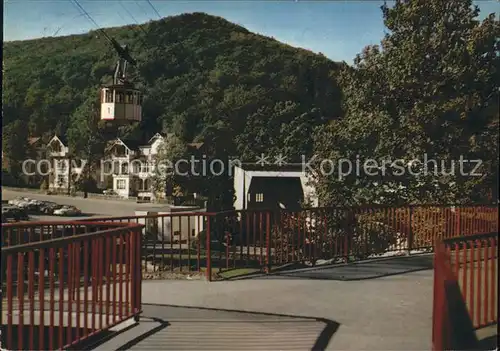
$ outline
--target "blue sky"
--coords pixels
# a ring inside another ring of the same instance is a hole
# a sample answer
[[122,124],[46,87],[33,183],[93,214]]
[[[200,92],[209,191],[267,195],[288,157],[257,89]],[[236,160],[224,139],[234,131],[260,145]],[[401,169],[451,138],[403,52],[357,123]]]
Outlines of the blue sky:
[[[230,21],[242,25],[251,31],[274,37],[278,40],[294,46],[301,47],[317,52],[321,52],[333,60],[351,62],[357,53],[366,45],[379,43],[384,31],[380,8],[383,2],[375,0],[357,1],[313,1],[309,0],[289,1],[244,1],[240,0],[230,1],[202,1],[150,0],[162,17],[189,12],[204,12],[223,17]],[[96,27],[85,17],[81,15],[77,7],[69,0],[4,0],[4,41],[18,40],[57,35],[66,35],[86,32]],[[146,0],[79,0],[80,4],[94,19],[102,27],[116,26],[135,23],[130,14],[140,23],[159,18]],[[500,4],[497,0],[476,2],[485,13],[500,12]]]

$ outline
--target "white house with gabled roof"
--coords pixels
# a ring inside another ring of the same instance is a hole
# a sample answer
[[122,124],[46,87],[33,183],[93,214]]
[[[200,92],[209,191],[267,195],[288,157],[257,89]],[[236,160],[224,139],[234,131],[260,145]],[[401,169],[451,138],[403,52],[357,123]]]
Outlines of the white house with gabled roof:
[[236,198],[234,204],[235,210],[258,209],[272,209],[277,208],[294,210],[299,208],[305,202],[314,207],[318,207],[318,198],[314,187],[309,176],[305,171],[302,164],[289,164],[281,166],[277,165],[269,165],[245,164],[235,165],[233,172],[234,189]]
[[103,174],[107,177],[112,176],[112,190],[121,197],[128,198],[132,196],[147,200],[152,200],[155,196],[152,187],[151,179],[154,173],[154,168],[155,158],[161,145],[171,134],[156,133],[147,143],[143,144],[136,141],[122,139],[118,138],[110,142],[105,152],[106,157],[104,162]]
[[63,191],[67,191],[68,187],[72,187],[72,181],[76,175],[81,174],[83,166],[81,160],[77,159],[72,159],[70,156],[69,148],[67,140],[63,136],[54,135],[47,144],[46,149],[47,160],[42,162],[50,163],[50,173],[48,179],[48,184],[49,190]]

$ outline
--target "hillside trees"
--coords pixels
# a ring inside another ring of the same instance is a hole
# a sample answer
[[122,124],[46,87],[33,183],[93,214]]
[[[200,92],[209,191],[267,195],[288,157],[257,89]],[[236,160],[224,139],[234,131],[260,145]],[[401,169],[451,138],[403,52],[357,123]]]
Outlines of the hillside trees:
[[22,120],[16,120],[2,129],[2,150],[3,154],[2,156],[5,160],[1,161],[6,163],[8,172],[13,179],[18,179],[22,174],[23,170],[22,166],[27,157],[28,143],[28,131]]
[[157,197],[165,194],[168,196],[182,196],[186,189],[188,177],[184,172],[188,172],[190,167],[180,160],[184,160],[189,159],[187,149],[185,143],[178,137],[174,135],[168,137],[165,141],[161,143],[155,156],[154,161],[154,166],[152,180],[152,188]]
[[233,167],[233,159],[235,147],[234,142],[232,138],[233,132],[230,126],[221,120],[212,125],[206,126],[195,141],[202,142],[207,146],[203,149],[206,154],[206,163],[208,166],[205,174],[201,173],[193,179],[196,187],[196,192],[200,193],[208,198],[207,211],[220,211],[233,209],[234,198]]
[[103,126],[99,123],[100,117],[100,110],[98,94],[92,91],[89,97],[75,112],[71,117],[70,124],[67,132],[67,136],[72,159],[83,161],[83,167],[82,172],[77,181],[76,186],[86,193],[96,189],[96,180],[92,176],[98,168],[103,157],[106,145],[106,138],[103,132]]
[[[353,171],[346,177],[339,177],[338,167],[332,175],[315,177],[323,204],[396,203],[486,201],[488,192],[498,183],[498,108],[500,73],[500,24],[492,13],[482,21],[477,20],[478,10],[470,1],[456,0],[398,0],[393,7],[382,6],[384,23],[388,31],[380,46],[369,46],[357,57],[354,68],[343,68],[339,81],[343,88],[345,118],[339,121],[332,121],[317,131],[315,149],[319,159],[337,160],[347,158],[354,163],[357,156],[361,161],[361,175]],[[473,164],[465,165],[463,175],[458,164],[461,157],[467,160],[484,160],[480,170],[481,176],[471,176]],[[372,177],[363,171],[363,161],[375,159],[380,167]],[[430,163],[425,166],[417,163],[412,166],[413,175],[408,172],[407,162],[416,159],[424,161],[424,156],[437,161],[437,166]],[[407,170],[402,175],[392,163],[381,168],[382,159],[400,160]],[[318,175],[321,169],[317,163],[314,169]]]
[[[293,120],[313,111],[328,120],[340,116],[339,99],[340,94],[336,79],[338,64],[306,50],[293,48],[270,38],[254,34],[244,28],[220,18],[200,13],[193,13],[168,18],[143,25],[144,32],[133,26],[107,28],[106,32],[122,44],[127,44],[138,64],[128,72],[138,87],[144,93],[143,118],[140,128],[146,139],[163,129],[174,132],[186,143],[198,138],[206,127],[221,121],[230,127],[236,142],[231,153],[252,161],[256,151],[248,146],[262,142],[258,154],[261,150],[277,153],[282,151],[287,125],[301,123]],[[4,43],[4,106],[7,107],[3,125],[11,123],[19,116],[25,121],[33,135],[46,134],[53,135],[56,130],[63,134],[70,128],[72,117],[77,109],[86,102],[91,89],[97,90],[101,84],[110,83],[116,59],[115,53],[100,34],[94,31],[87,34]],[[311,148],[313,138],[308,138],[306,147]],[[134,135],[141,134],[136,131],[125,131]]]

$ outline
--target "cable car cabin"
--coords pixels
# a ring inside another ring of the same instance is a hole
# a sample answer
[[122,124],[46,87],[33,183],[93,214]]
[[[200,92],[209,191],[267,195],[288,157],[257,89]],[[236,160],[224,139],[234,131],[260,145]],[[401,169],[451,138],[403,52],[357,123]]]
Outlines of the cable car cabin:
[[101,93],[101,120],[120,123],[135,122],[140,122],[142,118],[142,100],[143,98],[141,92],[131,86],[123,85],[113,85],[102,88]]

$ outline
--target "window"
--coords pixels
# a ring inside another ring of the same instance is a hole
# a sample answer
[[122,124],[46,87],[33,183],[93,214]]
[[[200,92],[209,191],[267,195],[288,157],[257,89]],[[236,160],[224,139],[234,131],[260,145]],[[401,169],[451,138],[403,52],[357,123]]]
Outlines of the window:
[[66,161],[64,160],[61,160],[57,161],[57,170],[61,172],[64,172],[66,169]]
[[118,190],[122,190],[126,189],[126,181],[122,179],[118,179],[117,182],[117,188]]
[[112,171],[113,166],[109,163],[106,160],[106,163],[104,165],[104,172],[108,173]]
[[60,188],[61,187],[66,183],[65,179],[66,180],[64,176],[60,175],[59,175],[57,179],[57,184]]
[[256,193],[256,200],[254,201],[259,202],[263,202],[264,197],[262,193],[258,193],[257,195]]
[[116,103],[123,103],[124,101],[124,93],[122,92],[116,92]]
[[121,164],[121,174],[128,174],[129,168],[128,162],[127,164],[126,162]]
[[145,173],[149,173],[150,169],[149,164],[147,164],[143,165],[145,164],[141,165],[141,172]]
[[52,143],[50,147],[50,149],[54,152],[61,152],[61,146],[59,142],[55,142],[57,143]]
[[106,90],[105,101],[107,103],[112,103],[113,101],[113,92],[109,90]]
[[132,104],[133,102],[133,93],[131,92],[127,92],[125,96],[126,97],[125,102],[126,103],[128,104]]

